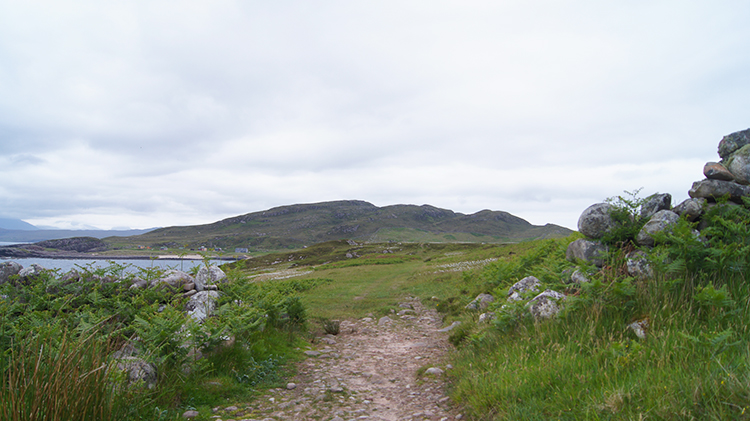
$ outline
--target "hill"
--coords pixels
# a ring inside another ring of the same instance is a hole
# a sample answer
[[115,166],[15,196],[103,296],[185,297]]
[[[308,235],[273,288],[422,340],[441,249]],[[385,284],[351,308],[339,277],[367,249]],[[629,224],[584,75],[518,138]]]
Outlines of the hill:
[[142,235],[125,238],[109,238],[103,239],[114,249],[139,245],[195,248],[205,246],[210,248],[219,247],[224,249],[247,248],[251,251],[263,251],[299,248],[327,241],[346,239],[371,242],[396,241],[439,242],[471,242],[504,243],[544,238],[557,238],[569,235],[572,231],[566,228],[551,224],[536,226],[523,219],[506,212],[485,210],[469,215],[427,205],[397,205],[378,207],[368,202],[351,200],[283,206],[229,218],[207,225],[160,228]]

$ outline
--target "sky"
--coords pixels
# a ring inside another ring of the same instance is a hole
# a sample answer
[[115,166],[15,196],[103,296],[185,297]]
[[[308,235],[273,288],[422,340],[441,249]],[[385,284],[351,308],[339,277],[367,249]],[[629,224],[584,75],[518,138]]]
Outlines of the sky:
[[674,205],[682,201],[708,161],[718,161],[717,144],[723,136],[750,126],[750,1],[650,1],[541,0],[443,1],[439,0],[317,1],[7,1],[0,1],[0,216],[60,228],[145,228],[209,223],[229,217],[290,204],[356,199],[382,206],[397,204],[427,204],[467,214],[486,209],[506,211],[538,225],[551,223],[575,229],[580,213],[591,204],[641,188],[641,196],[671,192]]

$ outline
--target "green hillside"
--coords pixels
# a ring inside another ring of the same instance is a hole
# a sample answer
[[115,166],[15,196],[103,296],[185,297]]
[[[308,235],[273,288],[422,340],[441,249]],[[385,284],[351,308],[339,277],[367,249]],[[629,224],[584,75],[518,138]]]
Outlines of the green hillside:
[[332,240],[351,239],[359,241],[462,242],[506,243],[545,238],[557,238],[569,235],[572,230],[551,224],[537,226],[506,212],[486,210],[467,215],[427,205],[398,205],[379,207],[365,201],[335,201],[329,202],[284,206],[234,217],[206,225],[161,228],[142,235],[127,237],[113,237],[105,239],[111,248],[124,248],[139,245],[154,247],[217,248],[232,250],[237,247],[247,248],[251,251],[266,251],[298,248]]

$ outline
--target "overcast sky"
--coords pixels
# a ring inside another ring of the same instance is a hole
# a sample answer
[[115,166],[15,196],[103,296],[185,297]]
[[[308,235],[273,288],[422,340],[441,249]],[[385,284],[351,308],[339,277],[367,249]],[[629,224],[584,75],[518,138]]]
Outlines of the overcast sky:
[[692,182],[701,179],[704,162],[718,160],[717,145],[722,136],[750,126],[750,1],[602,1],[596,0],[388,1],[176,1],[0,1],[0,215],[58,228],[137,228],[199,224],[282,205],[357,198],[382,206],[394,204],[427,204],[468,214],[485,209],[508,211],[535,224],[553,223],[575,229],[579,214],[589,205],[641,187],[643,195],[668,191],[676,204],[685,199]]

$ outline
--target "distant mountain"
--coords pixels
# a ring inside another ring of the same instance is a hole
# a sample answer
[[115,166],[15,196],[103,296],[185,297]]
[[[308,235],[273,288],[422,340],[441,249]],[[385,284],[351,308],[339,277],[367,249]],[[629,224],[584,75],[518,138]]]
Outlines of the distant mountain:
[[11,230],[37,230],[37,227],[24,221],[19,219],[7,218],[0,218],[0,229]]
[[154,229],[130,230],[53,230],[39,229],[31,230],[9,229],[4,229],[0,228],[0,242],[35,242],[68,238],[75,237],[89,237],[102,238],[114,236],[125,236],[140,235],[148,232]]
[[348,239],[373,242],[392,241],[419,242],[484,242],[491,243],[516,242],[540,238],[555,238],[569,235],[572,231],[566,228],[550,224],[536,227],[525,220],[505,212],[485,210],[469,215],[462,214],[428,205],[398,205],[379,207],[365,201],[335,201],[329,202],[284,206],[234,217],[207,225],[160,228],[142,235],[124,238],[104,238],[111,248],[130,247],[137,245],[152,246],[219,247],[229,250],[239,247],[254,250],[275,250],[301,247],[332,240]]

